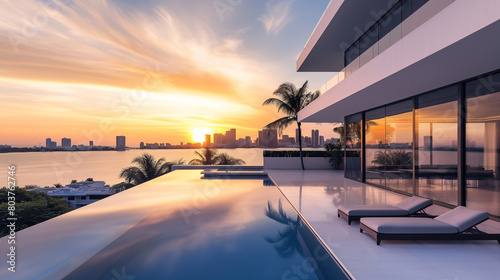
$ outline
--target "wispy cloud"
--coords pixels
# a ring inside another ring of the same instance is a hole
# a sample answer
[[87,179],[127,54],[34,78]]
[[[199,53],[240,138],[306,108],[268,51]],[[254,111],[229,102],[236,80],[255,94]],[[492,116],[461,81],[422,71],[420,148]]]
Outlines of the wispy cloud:
[[285,26],[291,22],[292,18],[291,13],[291,9],[292,1],[284,1],[276,3],[268,2],[266,5],[267,9],[266,13],[259,19],[264,25],[267,34],[271,34],[275,35],[281,31]]
[[[256,63],[238,53],[241,39],[228,37],[222,39],[200,20],[183,21],[175,17],[175,13],[162,7],[157,7],[148,13],[132,10],[125,10],[110,1],[90,0],[72,1],[66,5],[59,2],[51,2],[56,6],[49,7],[36,0],[19,0],[14,2],[8,1],[10,8],[1,10],[0,15],[3,19],[0,25],[0,32],[9,35],[0,37],[0,76],[18,79],[106,85],[128,88],[140,85],[146,72],[154,71],[161,80],[158,91],[175,88],[221,95],[237,95],[240,91],[239,84],[241,80],[253,80],[258,72]],[[14,48],[12,38],[19,44]],[[26,35],[27,28],[31,34]]]

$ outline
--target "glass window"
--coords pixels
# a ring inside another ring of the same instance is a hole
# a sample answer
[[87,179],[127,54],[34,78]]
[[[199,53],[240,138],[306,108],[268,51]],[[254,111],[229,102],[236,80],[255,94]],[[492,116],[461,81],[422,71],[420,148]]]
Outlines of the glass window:
[[402,19],[403,21],[407,18],[412,14],[412,1],[410,0],[404,0],[402,3]]
[[430,0],[414,0],[410,1],[412,2],[412,13],[413,13],[424,5],[424,4],[428,2]]
[[382,17],[379,23],[379,38],[381,39],[388,34],[396,27],[401,23],[401,5],[402,4],[398,3],[391,9],[389,13],[388,13]]
[[366,171],[366,180],[367,182],[380,185],[385,186],[385,171],[386,163],[385,159],[386,139],[385,107],[384,108],[376,109],[365,113],[365,133]]
[[360,47],[359,55],[363,54],[363,53],[375,44],[378,40],[378,24],[374,24],[359,40],[359,49]]
[[413,193],[413,101],[409,100],[392,105],[386,107],[386,149],[385,154],[386,170],[385,172],[386,186],[395,189],[409,193]]
[[495,215],[500,215],[500,106],[500,74],[495,74],[480,78],[466,84],[467,110],[466,141],[466,182],[467,198],[466,205],[475,209],[487,211]]
[[[346,131],[346,138],[344,143],[346,144],[345,176],[345,177],[357,180],[361,180],[361,126],[362,114],[356,114],[351,116],[346,117],[346,123],[345,127]],[[344,137],[342,134],[340,138]]]
[[359,50],[359,42],[357,42],[354,44],[346,50],[345,55],[345,65],[347,65],[349,64],[356,59],[360,55]]
[[457,169],[458,165],[457,140],[458,136],[457,128],[458,86],[451,86],[418,97],[418,106],[415,117],[417,139],[416,148],[418,150],[415,161],[417,173],[416,175],[417,183],[418,195],[434,199],[454,205],[457,205],[458,199]]

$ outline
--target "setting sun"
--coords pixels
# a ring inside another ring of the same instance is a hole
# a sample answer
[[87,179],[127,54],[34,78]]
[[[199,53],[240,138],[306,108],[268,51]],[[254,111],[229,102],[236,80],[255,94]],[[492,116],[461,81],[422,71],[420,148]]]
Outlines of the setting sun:
[[205,135],[207,134],[211,135],[212,133],[212,131],[210,129],[206,128],[196,128],[193,132],[192,137],[194,142],[201,143],[203,143],[205,140]]

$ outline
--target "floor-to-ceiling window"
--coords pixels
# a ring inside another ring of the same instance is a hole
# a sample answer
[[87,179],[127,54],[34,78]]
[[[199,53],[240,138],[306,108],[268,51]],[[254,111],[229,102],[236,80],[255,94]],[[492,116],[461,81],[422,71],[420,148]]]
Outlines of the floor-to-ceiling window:
[[458,201],[458,183],[457,179],[458,171],[458,157],[457,148],[458,138],[457,125],[458,115],[457,111],[458,105],[458,86],[453,86],[422,95],[417,98],[418,105],[415,116],[415,125],[417,136],[416,173],[417,194],[451,204],[457,205]]
[[386,186],[395,189],[409,193],[413,193],[413,100],[409,100],[392,105],[386,107],[386,146],[385,157],[386,167],[385,174]]
[[466,139],[466,182],[467,198],[466,205],[473,208],[487,211],[495,215],[500,215],[500,74],[486,76],[470,82],[466,84],[467,112]]
[[365,112],[365,133],[366,169],[366,181],[371,183],[385,186],[386,156],[386,136],[385,111],[385,107]]
[[346,155],[345,164],[345,177],[357,180],[361,180],[361,136],[362,114],[361,113],[346,117],[345,134]]
[[[453,85],[415,96],[410,99],[356,114],[346,118],[348,132],[347,149],[357,152],[346,167],[346,177],[360,180],[362,173],[360,167],[365,166],[365,182],[420,196],[453,205],[461,205],[489,212],[493,215],[500,216],[500,72],[457,83]],[[465,89],[465,119],[459,119],[459,106],[462,89]],[[465,182],[459,182],[459,166],[465,169]],[[465,124],[465,139],[462,143],[458,128]],[[363,144],[361,134],[361,123],[364,123],[365,135]],[[465,152],[465,161],[461,161],[459,151]],[[361,159],[358,155],[361,149],[365,154]],[[466,200],[459,199],[464,192]],[[360,161],[365,158],[364,166]]]

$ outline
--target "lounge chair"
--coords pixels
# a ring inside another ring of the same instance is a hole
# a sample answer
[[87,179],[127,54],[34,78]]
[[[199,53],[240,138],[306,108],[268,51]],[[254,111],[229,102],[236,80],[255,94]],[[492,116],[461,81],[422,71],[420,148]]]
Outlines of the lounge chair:
[[388,205],[372,205],[374,206],[366,205],[340,205],[338,208],[338,217],[342,217],[347,220],[348,224],[350,225],[352,221],[359,221],[363,217],[398,217],[411,216],[413,215],[430,217],[426,214],[424,209],[432,204],[432,200],[423,198],[416,196],[414,196],[392,206]]
[[382,218],[362,218],[360,221],[360,232],[364,231],[376,239],[377,245],[380,245],[381,240],[496,240],[500,245],[500,234],[488,234],[477,229],[476,226],[489,218],[489,213],[471,209],[461,206],[459,206],[454,209],[434,218],[421,218],[404,217]]

